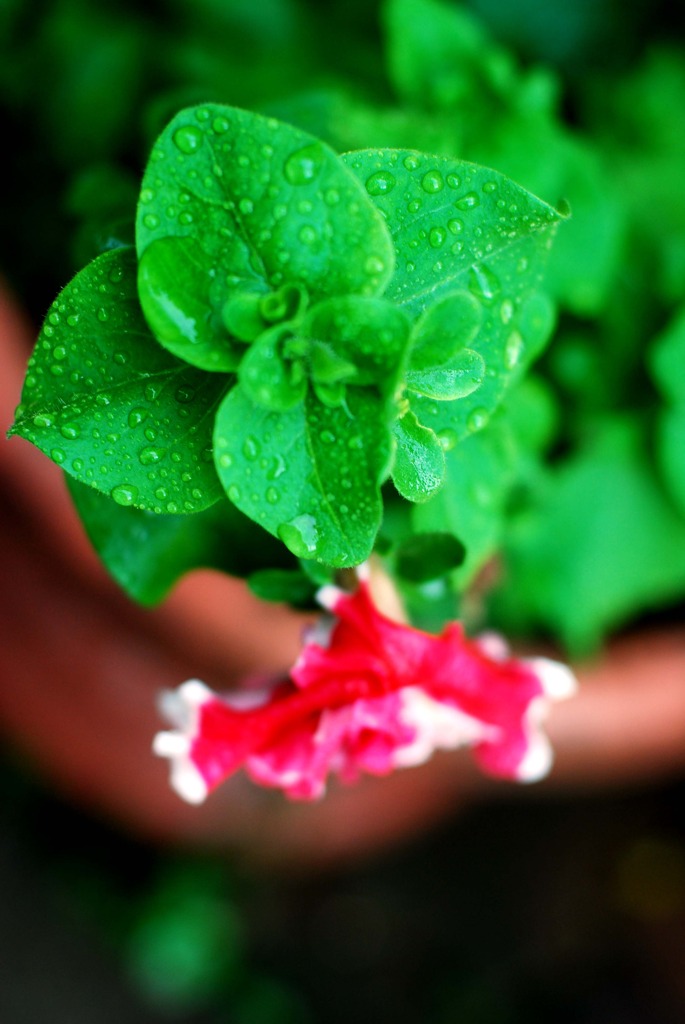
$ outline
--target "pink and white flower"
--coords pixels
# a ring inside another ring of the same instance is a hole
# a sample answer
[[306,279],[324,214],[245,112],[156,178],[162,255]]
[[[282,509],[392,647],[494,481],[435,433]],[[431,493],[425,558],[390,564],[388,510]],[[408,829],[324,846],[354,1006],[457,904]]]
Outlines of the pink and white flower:
[[565,665],[541,658],[527,660],[510,657],[501,639],[490,635],[469,641],[459,623],[450,623],[438,637],[389,619],[375,608],[367,582],[362,580],[353,594],[328,586],[318,593],[320,601],[334,616],[329,628],[313,630],[288,678],[264,693],[219,696],[194,679],[164,697],[163,711],[176,728],[156,735],[153,751],[171,760],[171,784],[184,799],[199,804],[213,788],[241,767],[259,784],[281,788],[291,798],[312,799],[324,794],[329,773],[351,782],[364,772],[382,777],[395,769],[424,763],[436,750],[471,746],[478,763],[488,774],[527,782],[541,778],[550,768],[553,753],[541,726],[550,702],[570,696],[575,691],[575,678]]

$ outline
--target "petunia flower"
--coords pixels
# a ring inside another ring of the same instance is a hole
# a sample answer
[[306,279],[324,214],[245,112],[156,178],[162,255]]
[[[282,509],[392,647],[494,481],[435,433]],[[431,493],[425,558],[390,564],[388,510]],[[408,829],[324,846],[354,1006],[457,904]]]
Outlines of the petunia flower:
[[218,696],[197,679],[164,696],[162,711],[176,728],[155,736],[154,752],[171,760],[171,784],[184,799],[198,804],[221,782],[242,767],[255,782],[282,789],[290,798],[313,799],[323,795],[329,774],[351,783],[363,772],[383,776],[398,768],[422,764],[437,750],[470,746],[485,773],[526,782],[541,778],[550,768],[553,753],[541,726],[550,702],[573,694],[576,681],[567,666],[544,658],[522,659],[510,657],[501,638],[491,635],[468,640],[460,623],[451,623],[437,636],[387,618],[375,607],[367,581],[363,578],[352,594],[327,585],[319,593],[320,602],[333,616],[310,634],[288,679],[263,692]]

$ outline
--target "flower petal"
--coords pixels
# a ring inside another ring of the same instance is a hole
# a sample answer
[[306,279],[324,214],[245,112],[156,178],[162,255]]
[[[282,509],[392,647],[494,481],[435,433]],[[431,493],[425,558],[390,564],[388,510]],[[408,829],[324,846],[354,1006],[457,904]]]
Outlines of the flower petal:
[[479,765],[490,774],[525,781],[537,779],[548,771],[553,754],[541,726],[551,701],[570,696],[576,684],[568,668],[544,658],[524,660],[511,657],[503,640],[491,634],[468,640],[460,623],[451,623],[438,637],[388,619],[376,609],[364,578],[352,595],[330,586],[321,591],[320,600],[334,615],[309,635],[288,680],[256,695],[220,698],[195,679],[164,699],[164,712],[178,729],[157,734],[154,751],[172,761],[172,784],[187,801],[200,802],[208,792],[241,766],[259,784],[278,787],[292,798],[315,799],[324,793],[329,773],[351,782],[363,772],[382,776],[397,768],[420,764],[436,750],[472,746]]

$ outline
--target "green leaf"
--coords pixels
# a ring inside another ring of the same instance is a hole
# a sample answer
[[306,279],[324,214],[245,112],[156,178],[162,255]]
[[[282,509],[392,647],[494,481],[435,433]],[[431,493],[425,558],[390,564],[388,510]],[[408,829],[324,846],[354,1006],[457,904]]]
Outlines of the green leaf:
[[394,252],[384,221],[363,188],[331,149],[306,133],[271,118],[226,106],[213,104],[181,110],[157,139],[144,177],[137,219],[137,250],[141,259],[140,282],[141,300],[145,314],[160,342],[182,358],[205,369],[235,369],[236,349],[220,316],[234,293],[277,291],[286,284],[304,287],[313,301],[346,292],[370,295],[382,292],[393,272]]
[[254,570],[257,564],[278,565],[284,562],[284,549],[227,501],[222,499],[209,508],[193,516],[160,514],[119,506],[110,498],[67,477],[72,497],[90,540],[104,565],[120,586],[135,600],[146,605],[156,604],[163,599],[176,581],[187,572],[202,567],[213,568],[235,576],[242,576]]
[[392,425],[396,444],[396,452],[392,472],[393,483],[400,494],[410,502],[425,502],[436,491],[441,487],[445,476],[445,455],[439,439],[433,431],[421,425],[412,411],[408,411]]
[[250,347],[240,366],[239,373],[239,381],[247,396],[256,404],[274,412],[285,411],[302,401],[306,391],[307,383],[301,363],[287,361],[283,350],[293,335],[289,325],[275,326],[262,334]]
[[409,371],[406,376],[406,383],[409,390],[438,401],[454,400],[469,396],[480,387],[485,377],[486,369],[484,359],[479,353],[469,349],[462,349],[445,363],[430,370]]
[[[343,158],[359,177],[386,218],[396,249],[396,270],[385,296],[415,317],[454,291],[468,290],[482,307],[482,322],[479,333],[468,345],[484,359],[488,374],[472,400],[460,401],[457,408],[441,415],[449,416],[449,425],[461,438],[473,430],[473,411],[477,407],[481,423],[485,423],[511,384],[540,350],[553,324],[550,301],[535,295],[560,215],[554,209],[497,172],[458,160],[398,150],[374,150],[346,154]],[[386,185],[381,193],[373,183],[382,174]]]
[[685,402],[685,306],[682,306],[663,333],[656,339],[649,353],[649,364],[653,378],[666,398],[679,402]]
[[268,569],[263,569],[251,573],[247,580],[250,590],[259,598],[267,601],[288,603],[296,607],[314,607],[316,586],[302,570]]
[[410,367],[412,371],[428,370],[437,365],[445,363],[461,349],[470,345],[478,335],[483,319],[483,306],[470,292],[462,291],[448,295],[429,306],[416,323],[412,333],[412,346],[410,358]]
[[657,435],[658,441],[658,459],[666,485],[681,511],[685,516],[685,400],[662,411],[658,425]]
[[553,631],[577,656],[597,647],[605,633],[638,614],[681,597],[685,583],[685,518],[677,514],[658,486],[639,426],[625,418],[606,422],[585,449],[553,471],[534,505],[510,527],[506,552],[507,587],[497,599],[509,622],[527,628],[539,624]]
[[[381,391],[392,396],[403,376],[411,322],[405,313],[390,302],[374,297],[342,296],[324,301],[313,307],[303,321],[301,331],[309,337],[329,343],[336,356],[355,368],[354,384],[358,386],[374,385]],[[313,377],[317,379],[316,367]]]
[[395,553],[395,565],[398,575],[409,582],[422,583],[437,579],[463,564],[466,554],[464,546],[456,537],[449,533],[432,532],[434,533],[417,533],[403,540],[399,545]]
[[390,434],[380,400],[369,387],[349,389],[344,407],[328,408],[310,392],[305,401],[285,412],[274,413],[253,404],[239,385],[224,400],[217,416],[215,434],[215,455],[218,474],[230,500],[243,512],[281,540],[296,556],[339,567],[356,565],[368,558],[382,515],[380,485],[387,475],[390,457]]
[[658,459],[666,485],[681,509],[685,511],[685,306],[682,306],[665,330],[655,341],[649,353],[649,363],[652,376],[667,401],[660,413],[657,427]]
[[398,93],[406,102],[428,109],[452,108],[469,100],[487,109],[492,103],[494,94],[506,97],[514,83],[513,64],[510,57],[494,46],[477,20],[468,12],[452,5],[431,0],[385,0],[384,19],[387,38],[387,58],[390,77]]
[[136,293],[135,252],[119,249],[99,256],[69,283],[50,308],[28,368],[20,406],[11,432],[28,439],[76,479],[112,497],[121,505],[168,513],[198,512],[215,502],[222,493],[211,458],[211,435],[214,412],[226,385],[226,379],[200,372],[175,359],[155,342],[142,316]]
[[514,476],[517,454],[514,442],[506,421],[496,417],[484,430],[466,439],[446,453],[446,479],[442,488],[426,503],[415,506],[412,513],[412,522],[415,530],[421,532],[449,532],[460,539],[466,547],[467,556],[462,567],[457,570],[456,576],[461,586],[465,588],[482,567],[499,549],[504,531],[506,504]]

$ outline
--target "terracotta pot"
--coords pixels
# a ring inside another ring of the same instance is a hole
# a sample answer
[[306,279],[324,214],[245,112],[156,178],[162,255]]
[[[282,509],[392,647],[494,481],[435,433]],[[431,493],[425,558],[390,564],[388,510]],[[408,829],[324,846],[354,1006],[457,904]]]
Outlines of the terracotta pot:
[[[60,470],[22,439],[1,445],[2,496],[0,510],[5,539],[5,584],[0,595],[0,634],[4,666],[0,694],[0,727],[9,741],[57,791],[95,815],[106,817],[139,837],[161,843],[221,847],[262,863],[304,867],[359,857],[409,837],[468,802],[502,792],[507,785],[480,777],[466,753],[439,755],[428,765],[348,788],[334,786],[324,802],[294,805],[277,793],[257,789],[238,775],[199,808],[185,806],[168,787],[167,764],[151,756],[151,738],[161,725],[155,705],[158,692],[196,675],[218,690],[235,684],[249,672],[286,670],[297,654],[304,618],[285,608],[259,603],[240,582],[203,570],[184,579],[161,608],[152,611],[136,608],[108,578],[90,548],[67,495]],[[680,771],[685,761],[685,631],[679,630],[632,637],[617,643],[597,662],[579,667],[581,696],[555,708],[548,726],[558,755],[551,777],[534,790],[629,785]],[[4,427],[11,422],[35,333],[3,288],[0,292],[0,397]]]

